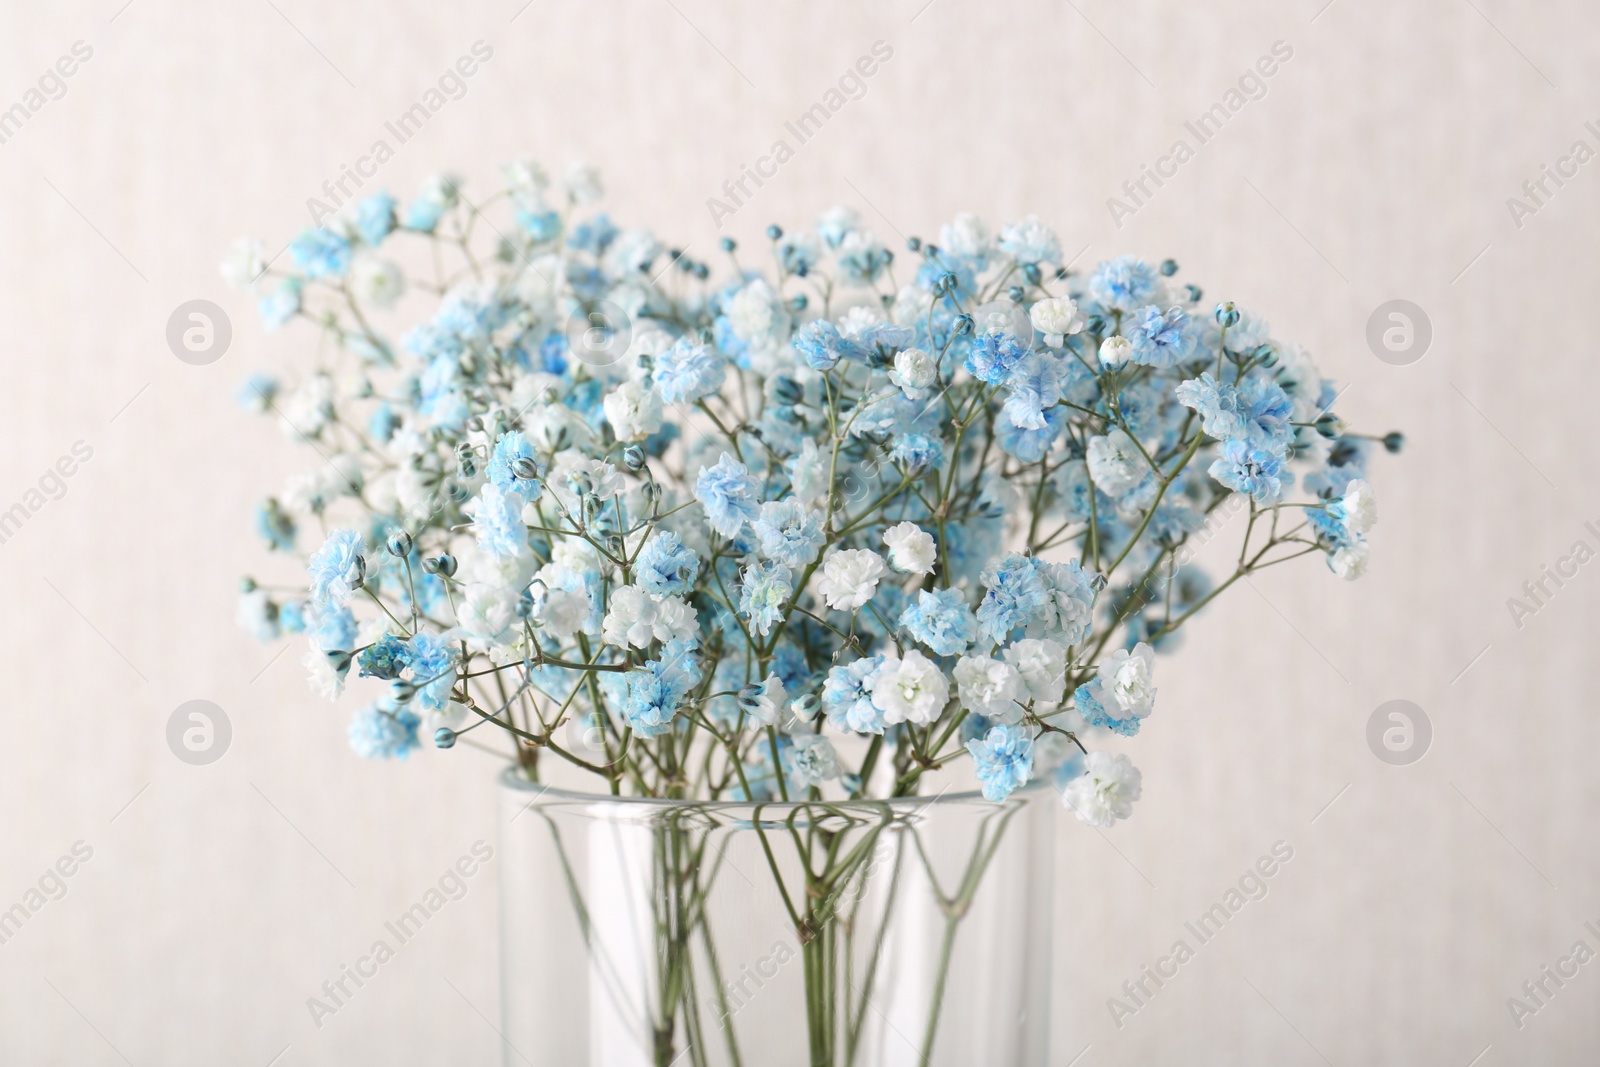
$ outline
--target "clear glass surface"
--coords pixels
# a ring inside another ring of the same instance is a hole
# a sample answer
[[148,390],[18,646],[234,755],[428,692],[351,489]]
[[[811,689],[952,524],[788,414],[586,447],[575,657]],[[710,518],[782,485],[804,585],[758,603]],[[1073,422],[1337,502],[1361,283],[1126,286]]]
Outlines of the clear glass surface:
[[1055,793],[1037,783],[998,806],[975,794],[842,803],[683,803],[576,793],[534,785],[509,770],[503,778],[500,853],[504,1063],[556,1067],[1041,1067],[1047,1063]]

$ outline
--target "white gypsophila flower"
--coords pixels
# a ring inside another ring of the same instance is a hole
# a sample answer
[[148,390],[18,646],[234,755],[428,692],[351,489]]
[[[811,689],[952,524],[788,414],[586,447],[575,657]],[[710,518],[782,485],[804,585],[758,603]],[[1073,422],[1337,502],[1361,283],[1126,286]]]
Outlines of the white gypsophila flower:
[[1374,490],[1370,483],[1363,479],[1353,479],[1347,485],[1341,503],[1345,518],[1345,526],[1352,534],[1361,535],[1367,533],[1377,523],[1377,508]]
[[884,316],[880,310],[870,305],[858,305],[847,309],[837,321],[837,327],[841,336],[858,343],[876,327],[884,323]]
[[543,166],[530,156],[525,155],[514,159],[503,168],[507,191],[524,205],[537,206],[542,204],[544,191],[549,187],[550,180]]
[[1146,642],[1139,642],[1132,651],[1119,649],[1100,665],[1098,676],[1101,683],[1101,691],[1115,701],[1123,711],[1141,719],[1148,716],[1153,709],[1156,691],[1153,681],[1154,651]]
[[514,290],[518,298],[525,303],[533,314],[540,318],[554,318],[563,261],[557,255],[544,255],[531,259],[514,283]]
[[890,310],[890,320],[898,325],[913,325],[925,321],[934,299],[931,292],[927,289],[917,285],[905,285],[898,291]]
[[725,306],[734,335],[746,344],[752,369],[761,374],[769,374],[776,369],[775,361],[790,340],[791,318],[783,300],[764,279],[757,278],[743,287]]
[[787,702],[787,693],[783,681],[775,675],[769,675],[763,682],[753,688],[754,692],[748,700],[741,697],[740,706],[752,724],[763,727],[777,725],[779,712]]
[[603,195],[603,187],[599,172],[594,166],[580,162],[575,162],[568,167],[564,175],[564,186],[574,202],[581,205],[591,203],[600,199]]
[[825,561],[817,588],[818,593],[824,597],[829,607],[839,610],[853,611],[859,609],[875,594],[878,582],[889,572],[883,560],[875,551],[863,549],[846,549],[832,552]]
[[697,635],[697,610],[677,595],[661,597],[656,603],[656,613],[653,625],[656,638],[663,643],[671,641],[689,641]]
[[358,301],[380,309],[388,308],[394,305],[403,294],[405,286],[404,274],[396,264],[389,260],[369,253],[356,255],[351,268],[352,287]]
[[563,404],[533,404],[523,418],[523,429],[528,440],[537,450],[551,452],[586,447],[593,441],[592,431],[579,414]]
[[828,490],[830,481],[829,470],[829,457],[823,453],[812,438],[807,437],[802,444],[801,451],[792,459],[792,487],[795,497],[803,504],[809,506],[817,502]]
[[260,587],[241,594],[237,605],[236,618],[238,625],[258,640],[265,642],[276,640],[280,631],[277,613],[268,593]]
[[502,584],[470,583],[458,610],[458,631],[470,650],[488,652],[493,649],[514,645],[521,639],[520,620],[516,614],[517,589]]
[[316,437],[326,426],[334,415],[335,385],[327,374],[315,374],[303,381],[280,407],[284,432],[292,437]]
[[1238,322],[1227,328],[1227,347],[1235,352],[1248,353],[1270,341],[1271,328],[1266,319],[1259,314],[1243,308],[1237,308],[1239,315]]
[[1086,458],[1088,470],[1097,488],[1109,496],[1116,497],[1137,486],[1147,472],[1147,464],[1137,445],[1125,431],[1115,428],[1109,435],[1091,437],[1087,443]]
[[915,649],[909,649],[901,659],[887,653],[882,665],[873,677],[871,702],[883,715],[885,722],[891,724],[906,722],[926,724],[938,717],[948,700],[949,690],[948,681],[938,667]]
[[993,471],[986,471],[982,479],[979,504],[986,509],[1008,515],[1014,515],[1023,507],[1024,497],[1016,484]]
[[1016,642],[1003,651],[1004,660],[1015,668],[1022,680],[1026,695],[1039,705],[1055,706],[1063,699],[1065,686],[1066,648],[1058,642],[1048,639],[1025,638]]
[[1111,827],[1117,819],[1131,816],[1132,803],[1140,798],[1142,791],[1142,775],[1125,755],[1097,751],[1088,754],[1084,762],[1084,772],[1067,784],[1063,792],[1063,805],[1077,814],[1080,819],[1102,829]]
[[636,441],[643,440],[661,429],[663,417],[663,406],[658,392],[654,387],[638,380],[627,380],[603,398],[603,409],[618,441]]
[[533,618],[547,633],[561,640],[567,640],[580,631],[588,632],[591,625],[593,605],[586,588],[585,572],[558,562],[553,562],[540,568],[535,577],[543,588],[543,592],[534,598]]
[[232,243],[220,265],[221,274],[230,287],[240,290],[250,290],[268,267],[264,257],[264,246],[259,240],[252,238],[241,238]]
[[890,381],[901,389],[909,400],[923,400],[937,381],[937,366],[931,355],[921,348],[910,348],[897,352],[894,361],[894,368],[889,374]]
[[939,247],[958,256],[979,259],[991,252],[991,232],[986,222],[978,215],[968,212],[960,212],[949,222],[942,225],[939,232]]
[[623,479],[612,463],[588,457],[578,456],[565,466],[561,473],[567,485],[579,493],[586,490],[602,501],[608,500],[617,495],[624,487]]
[[1098,357],[1101,364],[1108,367],[1119,367],[1131,357],[1133,350],[1132,342],[1127,338],[1119,335],[1106,338],[1102,341],[1098,353]]
[[1322,413],[1318,405],[1322,382],[1321,373],[1309,352],[1299,342],[1274,346],[1278,359],[1274,368],[1275,378],[1290,398],[1293,406],[1293,420],[1297,422],[1312,422]]
[[304,656],[302,662],[307,671],[309,685],[314,692],[332,701],[337,700],[344,690],[345,677],[336,670],[325,652],[319,649],[313,640]]
[[[663,250],[661,244],[648,229],[634,228],[626,231],[614,238],[607,246],[602,259],[602,265],[608,277],[619,280],[629,280],[647,269]],[[629,310],[625,304],[615,300],[612,293],[614,302]]]
[[670,334],[656,326],[648,325],[634,329],[622,360],[630,379],[648,382],[650,378],[654,359],[673,347],[676,339]]
[[1016,701],[1023,688],[1023,681],[1015,667],[1006,662],[986,657],[962,656],[952,673],[957,688],[961,706],[972,712],[1001,723],[1014,724],[1021,720],[1025,709]]
[[1079,332],[1087,325],[1074,300],[1064,297],[1049,297],[1034,304],[1029,311],[1029,319],[1035,330],[1044,336],[1045,344],[1051,347],[1061,347],[1065,337]]
[[1358,579],[1366,573],[1369,559],[1369,544],[1364,541],[1359,541],[1352,545],[1339,548],[1329,556],[1329,566],[1342,580],[1352,581]]
[[888,548],[890,565],[898,572],[924,575],[932,573],[937,559],[937,549],[933,536],[914,523],[906,521],[890,527],[883,536],[883,542]]

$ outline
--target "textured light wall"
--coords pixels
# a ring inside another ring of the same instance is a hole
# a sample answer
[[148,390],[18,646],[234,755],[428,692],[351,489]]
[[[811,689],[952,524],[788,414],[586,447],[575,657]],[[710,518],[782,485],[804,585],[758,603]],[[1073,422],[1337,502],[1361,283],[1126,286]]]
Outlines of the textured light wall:
[[[999,221],[1037,211],[1084,264],[1123,251],[1176,258],[1209,295],[1257,307],[1349,388],[1340,411],[1365,428],[1407,430],[1407,454],[1373,464],[1382,510],[1369,577],[1347,586],[1310,560],[1237,588],[1160,668],[1161,710],[1131,750],[1146,776],[1135,819],[1105,834],[1062,820],[1055,1061],[1085,1064],[1584,1064],[1600,1042],[1600,970],[1589,964],[1518,1030],[1505,1002],[1600,920],[1593,634],[1600,577],[1587,565],[1518,629],[1504,603],[1599,521],[1589,423],[1600,164],[1587,163],[1517,225],[1505,200],[1581,141],[1600,149],[1593,5],[1475,0],[980,4],[967,0],[737,5],[688,0],[505,0],[437,4],[103,0],[0,11],[0,106],[9,106],[80,40],[93,54],[0,149],[0,325],[6,372],[0,399],[0,509],[20,500],[80,440],[93,454],[0,549],[0,654],[9,684],[0,757],[0,907],[9,906],[80,840],[93,855],[0,951],[0,1060],[10,1063],[497,1063],[495,885],[484,876],[320,1030],[304,1002],[478,839],[494,840],[492,761],[468,750],[393,767],[360,763],[343,745],[346,715],[307,694],[295,653],[278,658],[231,626],[237,574],[265,569],[248,523],[255,498],[302,462],[267,423],[243,420],[229,400],[237,380],[309,343],[303,330],[267,339],[214,269],[221,248],[245,231],[278,247],[307,220],[305,204],[478,39],[494,56],[381,172],[398,192],[447,165],[484,189],[501,161],[530,150],[556,166],[581,157],[605,169],[611,210],[709,255],[718,232],[705,203],[880,40],[893,58],[725,225],[740,238],[850,203],[892,244],[967,208]],[[1294,850],[1268,887],[1119,1029],[1106,1005],[1279,840]],[[180,364],[163,342],[168,314],[194,297],[220,301],[236,324],[231,351],[210,367]],[[1369,714],[1392,697],[1416,701],[1432,720],[1432,750],[1408,768],[1381,764],[1364,740]],[[226,708],[235,736],[221,763],[191,768],[167,750],[168,714],[195,697]],[[1420,363],[1391,367],[1367,348],[1368,315],[1400,297],[1426,309],[1434,339]],[[1206,144],[1187,129],[1278,43],[1292,54]],[[1106,201],[1182,138],[1196,151],[1118,229]]]

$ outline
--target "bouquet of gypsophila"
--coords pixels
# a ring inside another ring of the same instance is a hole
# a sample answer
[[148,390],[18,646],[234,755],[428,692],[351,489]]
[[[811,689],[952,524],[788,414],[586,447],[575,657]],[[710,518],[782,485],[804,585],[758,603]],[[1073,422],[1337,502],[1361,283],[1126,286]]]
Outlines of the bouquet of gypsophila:
[[[803,232],[770,227],[758,257],[722,239],[722,271],[592,210],[599,181],[581,167],[556,186],[536,164],[517,162],[499,192],[474,205],[451,177],[434,178],[406,205],[380,192],[290,244],[288,270],[266,265],[255,242],[237,245],[226,271],[256,289],[267,330],[301,317],[323,334],[315,369],[291,388],[258,375],[240,396],[318,453],[318,465],[261,504],[257,525],[272,550],[308,554],[309,585],[288,592],[245,581],[240,621],[265,638],[301,634],[314,687],[337,698],[352,673],[383,684],[350,725],[351,744],[363,757],[404,757],[425,736],[441,749],[497,728],[530,778],[555,758],[595,774],[612,794],[712,800],[848,800],[916,794],[928,774],[965,760],[991,801],[1053,773],[1068,807],[1101,827],[1128,815],[1141,779],[1126,757],[1091,748],[1108,734],[1135,735],[1154,708],[1154,655],[1226,587],[1269,566],[1315,554],[1343,579],[1362,574],[1375,510],[1365,468],[1375,440],[1398,452],[1401,437],[1352,434],[1330,410],[1337,393],[1300,346],[1275,340],[1262,317],[1173,281],[1178,267],[1119,257],[1082,274],[1064,268],[1058,238],[1034,217],[993,232],[979,217],[962,214],[900,260],[844,208]],[[1189,559],[1222,520],[1243,511],[1243,540],[1233,570],[1211,579]],[[432,315],[401,332],[381,328],[379,314],[402,300],[437,299]]]

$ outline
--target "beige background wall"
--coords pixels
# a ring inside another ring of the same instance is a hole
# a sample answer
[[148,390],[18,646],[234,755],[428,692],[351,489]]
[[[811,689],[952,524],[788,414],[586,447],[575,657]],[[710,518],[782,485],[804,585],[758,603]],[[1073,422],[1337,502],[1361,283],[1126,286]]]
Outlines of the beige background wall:
[[[880,38],[894,57],[729,225],[741,237],[848,202],[891,242],[971,208],[998,222],[1037,211],[1087,263],[1122,251],[1175,256],[1210,295],[1256,306],[1350,388],[1341,410],[1372,430],[1406,429],[1407,454],[1374,464],[1382,511],[1370,576],[1347,586],[1311,564],[1269,573],[1225,600],[1161,671],[1162,710],[1131,750],[1147,778],[1135,819],[1104,835],[1062,820],[1055,1062],[1084,1064],[1580,1064],[1600,1047],[1600,964],[1590,964],[1519,1031],[1505,1001],[1600,919],[1594,645],[1600,564],[1589,565],[1519,631],[1504,603],[1600,518],[1592,436],[1600,163],[1590,163],[1519,229],[1504,202],[1600,119],[1594,6],[1574,0],[1324,0],[980,4],[967,0],[727,5],[687,0],[478,0],[452,4],[78,0],[0,10],[0,104],[9,104],[78,39],[94,56],[0,152],[0,504],[9,506],[80,439],[94,455],[1,551],[0,906],[7,906],[80,839],[94,855],[0,952],[0,1062],[23,1064],[497,1063],[495,885],[485,877],[321,1031],[311,1026],[304,999],[494,823],[490,760],[467,751],[379,767],[354,759],[342,740],[347,713],[308,696],[294,655],[278,659],[232,626],[236,576],[264,566],[248,523],[255,498],[300,462],[274,430],[233,410],[234,384],[308,337],[263,338],[245,301],[222,288],[214,264],[229,239],[252,231],[277,249],[306,219],[304,201],[478,38],[495,57],[383,172],[398,193],[445,165],[483,189],[515,153],[602,165],[614,213],[709,252],[716,234],[703,202]],[[1105,1003],[1278,839],[1295,849],[1264,902],[1252,905],[1120,1030]],[[1120,231],[1106,214],[1108,198],[1281,39],[1293,60]],[[220,301],[235,317],[233,349],[207,368],[180,364],[162,340],[171,309],[196,296]],[[211,768],[180,764],[163,740],[168,714],[197,696],[224,706],[236,731],[231,752]],[[1420,703],[1434,724],[1432,751],[1409,768],[1380,764],[1363,739],[1371,710],[1396,696]],[[1392,297],[1418,302],[1435,329],[1427,357],[1406,368],[1380,363],[1363,340],[1368,314]]]

